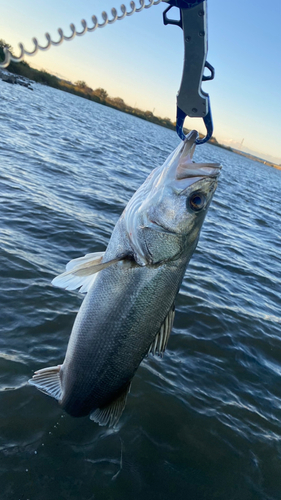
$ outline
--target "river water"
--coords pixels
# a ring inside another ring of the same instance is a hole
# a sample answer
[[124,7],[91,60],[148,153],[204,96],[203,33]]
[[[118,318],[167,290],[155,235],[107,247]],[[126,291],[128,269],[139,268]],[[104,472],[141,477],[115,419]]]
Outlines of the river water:
[[219,185],[204,225],[198,247],[188,267],[177,301],[174,327],[164,359],[145,359],[135,376],[125,410],[116,431],[100,427],[87,418],[75,419],[63,413],[56,402],[27,384],[34,370],[62,363],[73,322],[83,297],[51,286],[51,279],[62,271],[69,260],[87,253],[104,250],[116,221],[131,196],[152,169],[163,162],[179,141],[174,132],[78,97],[35,84],[34,91],[0,81],[1,103],[0,111],[1,281],[0,390],[0,470],[1,500],[109,500],[113,499],[180,500],[281,500],[281,285],[280,228],[281,206],[281,172],[209,144],[197,147],[196,161],[216,161],[224,164]]

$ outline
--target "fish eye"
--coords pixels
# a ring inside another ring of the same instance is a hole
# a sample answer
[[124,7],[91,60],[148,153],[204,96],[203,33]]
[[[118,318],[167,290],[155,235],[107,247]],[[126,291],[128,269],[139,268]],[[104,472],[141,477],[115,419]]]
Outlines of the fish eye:
[[191,195],[189,199],[189,204],[190,208],[194,211],[198,211],[202,210],[205,206],[206,202],[206,199],[203,193],[197,192]]

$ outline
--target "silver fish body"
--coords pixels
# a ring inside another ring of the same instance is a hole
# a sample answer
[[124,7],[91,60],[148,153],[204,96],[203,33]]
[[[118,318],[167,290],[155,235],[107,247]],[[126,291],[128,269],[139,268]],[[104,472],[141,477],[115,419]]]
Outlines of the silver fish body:
[[198,133],[192,132],[184,144],[179,146],[163,165],[154,170],[131,199],[115,227],[104,255],[91,255],[70,263],[70,269],[54,280],[54,284],[70,289],[78,288],[88,280],[84,290],[87,294],[76,317],[63,365],[37,371],[30,382],[42,391],[56,398],[64,410],[73,416],[82,416],[90,414],[92,419],[102,425],[116,425],[123,411],[132,379],[140,363],[150,350],[162,355],[165,349],[172,326],[174,315],[174,303],[188,263],[196,247],[202,225],[216,187],[220,169],[219,165],[196,164],[191,161]]
[[[155,266],[140,266],[127,261],[121,261],[102,271],[97,278],[94,285],[89,291],[80,309],[75,321],[64,363],[62,367],[62,379],[65,383],[61,405],[69,413],[76,416],[87,414],[95,408],[103,407],[127,387],[144,357],[172,307],[186,268],[186,259],[176,260]],[[110,244],[107,252],[111,254]]]

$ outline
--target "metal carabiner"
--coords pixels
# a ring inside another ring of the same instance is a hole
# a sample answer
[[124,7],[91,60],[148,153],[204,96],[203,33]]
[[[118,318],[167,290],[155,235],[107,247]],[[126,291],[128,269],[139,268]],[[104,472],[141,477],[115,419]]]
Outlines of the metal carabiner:
[[[213,131],[213,126],[209,95],[203,91],[201,87],[202,81],[210,80],[214,78],[214,68],[206,61],[207,49],[207,17],[206,0],[163,0],[170,4],[163,14],[163,20],[165,25],[169,24],[176,25],[182,28],[184,37],[185,50],[184,57],[184,64],[181,84],[177,97],[177,111],[176,132],[183,141],[186,138],[183,130],[184,121],[186,116],[195,117],[202,117],[207,131],[205,137],[196,141],[197,144],[201,144],[207,141],[211,138]],[[171,19],[167,17],[167,12],[173,7],[178,7],[180,10],[180,20]],[[205,76],[204,74],[205,67],[209,69],[211,75]]]

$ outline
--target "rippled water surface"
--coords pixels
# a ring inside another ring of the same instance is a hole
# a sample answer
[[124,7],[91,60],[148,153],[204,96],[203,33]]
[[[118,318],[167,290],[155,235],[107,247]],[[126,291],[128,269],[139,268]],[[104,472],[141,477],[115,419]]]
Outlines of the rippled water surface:
[[198,247],[188,267],[176,304],[175,324],[164,358],[144,360],[136,374],[123,416],[116,431],[101,428],[87,418],[74,419],[63,413],[55,401],[26,384],[35,369],[62,363],[73,322],[82,300],[82,295],[53,288],[50,283],[70,259],[92,252],[104,250],[116,221],[131,196],[152,169],[163,162],[179,141],[174,132],[74,96],[35,84],[34,91],[0,82],[1,102],[0,112],[1,260],[0,415],[0,468],[1,500],[94,500],[124,499],[259,500],[281,499],[281,315],[280,311],[281,241],[281,172],[211,145],[198,146],[195,160],[222,162],[223,168],[219,185],[204,225]]

